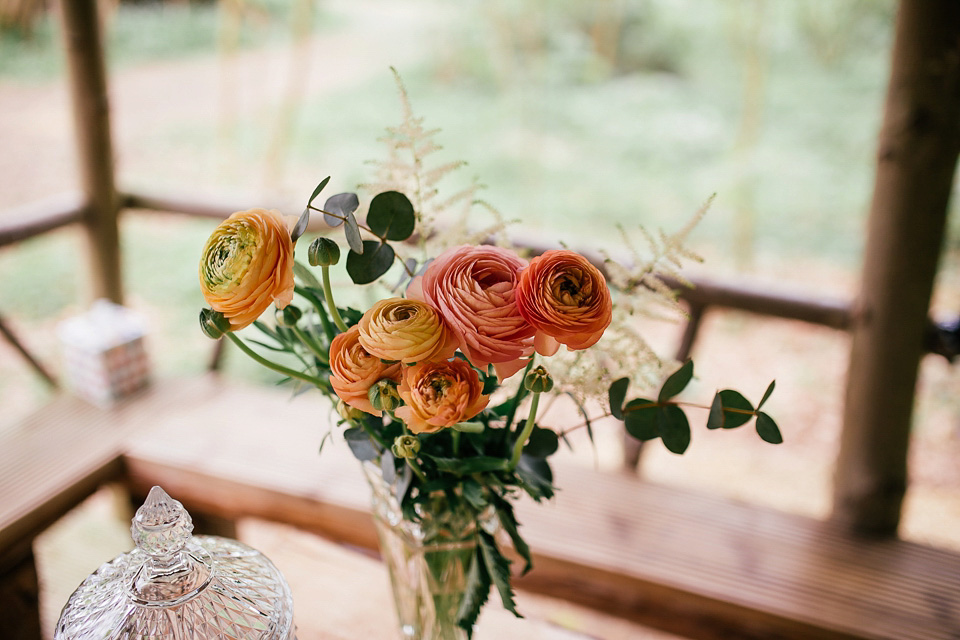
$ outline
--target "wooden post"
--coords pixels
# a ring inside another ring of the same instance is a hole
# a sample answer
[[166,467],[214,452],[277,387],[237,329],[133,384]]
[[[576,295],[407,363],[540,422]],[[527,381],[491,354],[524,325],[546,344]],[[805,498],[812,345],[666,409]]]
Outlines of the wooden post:
[[83,219],[90,254],[94,296],[107,298],[122,304],[122,283],[120,269],[119,235],[117,221],[119,202],[114,183],[114,171],[103,51],[96,0],[61,0],[61,10],[71,89],[78,157],[87,209]]
[[901,0],[897,21],[891,73],[879,143],[877,168],[869,221],[860,295],[852,320],[852,344],[845,402],[843,429],[835,473],[833,519],[855,531],[885,535],[896,534],[907,481],[907,454],[913,399],[929,304],[945,227],[947,206],[960,147],[960,3],[955,0]]

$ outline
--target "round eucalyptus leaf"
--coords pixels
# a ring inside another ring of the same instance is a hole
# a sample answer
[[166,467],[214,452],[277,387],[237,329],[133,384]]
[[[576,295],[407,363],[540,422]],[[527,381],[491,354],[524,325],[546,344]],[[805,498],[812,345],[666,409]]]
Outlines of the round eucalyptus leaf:
[[387,244],[376,241],[363,241],[363,254],[350,251],[347,256],[346,267],[348,273],[355,284],[367,284],[375,281],[389,270],[394,260],[394,250]]
[[684,364],[665,381],[659,393],[658,400],[663,402],[677,395],[684,390],[690,381],[693,375],[693,360],[687,360]]
[[763,412],[758,412],[756,423],[756,430],[759,436],[765,441],[774,444],[779,444],[784,442],[780,431],[774,420],[767,414]]
[[735,390],[727,389],[719,392],[724,411],[724,417],[723,428],[730,429],[738,427],[748,422],[753,416],[754,409],[751,403],[741,394]]
[[358,196],[354,193],[339,193],[328,198],[323,207],[324,211],[329,213],[324,213],[324,219],[327,224],[332,227],[336,227],[343,224],[348,213],[353,213],[358,208],[359,204]]
[[647,441],[660,437],[658,426],[659,405],[651,400],[639,398],[630,401],[624,408],[623,417],[627,433],[638,440]]
[[353,213],[346,213],[346,222],[344,229],[347,242],[350,247],[351,251],[359,254],[363,254],[365,244],[361,237],[358,223]]
[[559,439],[556,433],[551,429],[542,428],[538,426],[535,427],[523,449],[523,453],[530,456],[542,458],[548,457],[556,452],[559,446]]
[[660,433],[661,439],[668,450],[676,454],[683,454],[691,442],[691,432],[687,418],[683,410],[675,405],[669,405],[661,408],[658,418],[658,429]]
[[366,220],[368,226],[374,233],[382,238],[395,241],[403,241],[411,236],[415,227],[415,215],[413,206],[408,198],[402,193],[395,191],[387,191],[379,194],[371,201]]
[[623,410],[623,403],[625,399],[629,383],[629,378],[623,377],[613,382],[609,388],[608,393],[608,397],[611,413],[614,417],[621,420],[624,419]]

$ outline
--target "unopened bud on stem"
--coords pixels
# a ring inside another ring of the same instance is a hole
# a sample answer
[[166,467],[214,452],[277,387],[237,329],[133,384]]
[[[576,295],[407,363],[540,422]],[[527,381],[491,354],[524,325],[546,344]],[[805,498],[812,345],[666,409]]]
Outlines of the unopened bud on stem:
[[402,400],[397,389],[397,383],[389,379],[381,379],[369,388],[368,393],[368,398],[375,410],[393,411],[401,405]]
[[406,459],[415,458],[420,449],[420,441],[416,436],[407,434],[399,436],[396,438],[391,448],[393,455],[398,458],[402,458]]
[[551,391],[554,385],[553,379],[544,367],[539,365],[527,373],[524,379],[524,386],[529,391],[537,393],[547,392]]
[[335,265],[339,262],[340,256],[340,249],[336,242],[329,238],[325,237],[318,237],[310,245],[308,251],[308,260],[311,266],[330,266]]
[[208,337],[215,340],[220,338],[226,333],[230,331],[230,324],[228,319],[221,313],[208,308],[203,308],[200,313],[199,319],[202,331]]

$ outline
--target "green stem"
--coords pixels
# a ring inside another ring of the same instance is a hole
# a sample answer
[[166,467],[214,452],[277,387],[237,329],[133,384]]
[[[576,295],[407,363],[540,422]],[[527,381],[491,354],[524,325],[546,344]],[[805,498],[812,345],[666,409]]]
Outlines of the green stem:
[[310,301],[313,306],[317,311],[325,332],[330,341],[337,335],[321,300],[314,295],[312,291],[304,287],[296,286],[295,292]]
[[513,453],[508,466],[508,471],[514,470],[518,464],[521,456],[523,447],[532,432],[539,403],[540,392],[533,392],[529,414],[523,429],[514,445]]
[[295,334],[299,339],[322,364],[327,365],[329,362],[329,355],[316,342],[313,337],[306,334],[298,327],[294,326],[293,330]]
[[260,364],[270,369],[287,376],[293,378],[308,382],[320,388],[325,388],[324,381],[308,374],[294,370],[271,361],[254,351],[232,332],[227,332],[225,335],[247,355]]
[[408,464],[420,480],[425,484],[427,483],[427,479],[418,462],[413,458],[405,458]]
[[451,431],[453,454],[455,457],[459,457],[460,439],[460,432],[456,430]]
[[332,288],[330,283],[329,270],[329,266],[322,266],[322,280],[326,302],[333,319],[335,326],[342,332],[347,332],[347,327],[341,317],[333,299]]

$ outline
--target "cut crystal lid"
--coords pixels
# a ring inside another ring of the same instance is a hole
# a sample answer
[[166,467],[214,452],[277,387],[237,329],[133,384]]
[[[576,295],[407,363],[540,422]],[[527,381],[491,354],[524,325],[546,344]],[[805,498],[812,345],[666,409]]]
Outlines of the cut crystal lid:
[[189,638],[244,640],[294,640],[292,597],[288,586],[276,567],[261,553],[237,541],[213,536],[192,536],[193,521],[181,504],[155,485],[133,519],[131,529],[136,548],[103,565],[83,582],[68,600],[55,630],[55,640],[146,638],[153,640]]

